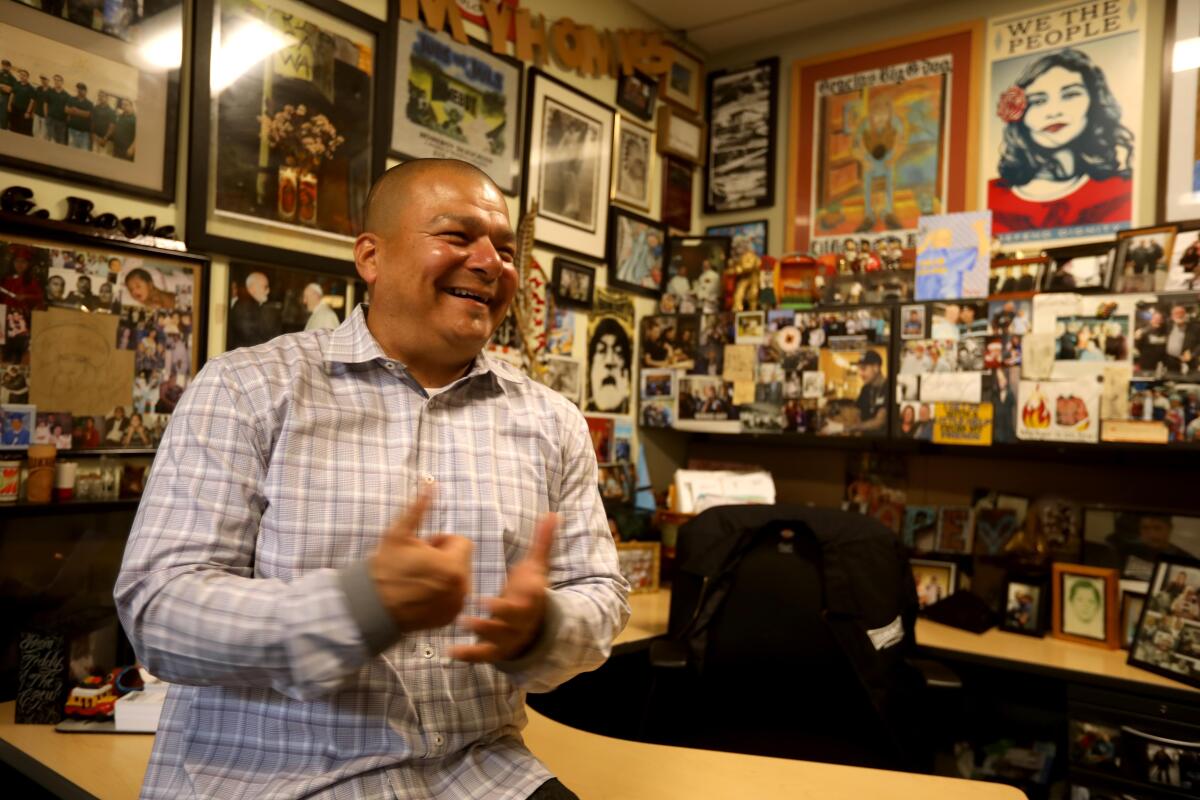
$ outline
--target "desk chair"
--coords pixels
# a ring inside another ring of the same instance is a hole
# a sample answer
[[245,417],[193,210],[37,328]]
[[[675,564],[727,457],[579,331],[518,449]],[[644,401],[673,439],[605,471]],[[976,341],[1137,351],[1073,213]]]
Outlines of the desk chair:
[[907,560],[896,535],[871,518],[846,512],[790,506],[741,506],[710,509],[680,529],[667,637],[651,644],[652,678],[640,738],[663,743],[873,767],[926,771],[933,755],[923,745],[931,684],[954,688],[958,681],[943,672],[931,683],[909,659],[913,649],[917,602]]

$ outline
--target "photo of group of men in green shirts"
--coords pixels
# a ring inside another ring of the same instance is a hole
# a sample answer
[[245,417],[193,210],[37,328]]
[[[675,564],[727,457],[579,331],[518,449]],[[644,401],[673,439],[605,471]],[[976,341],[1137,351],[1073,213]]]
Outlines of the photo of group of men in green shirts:
[[66,89],[62,75],[39,75],[37,86],[31,81],[28,69],[13,66],[8,59],[0,59],[0,129],[46,141],[130,161],[134,160],[136,148],[136,116],[132,100],[100,90],[94,103],[88,96],[89,89],[85,82],[75,82],[73,94]]

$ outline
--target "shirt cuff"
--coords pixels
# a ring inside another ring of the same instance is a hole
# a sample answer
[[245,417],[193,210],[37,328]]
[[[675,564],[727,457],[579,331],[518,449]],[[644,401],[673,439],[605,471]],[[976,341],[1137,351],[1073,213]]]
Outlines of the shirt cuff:
[[547,589],[545,612],[542,627],[534,643],[516,659],[496,662],[496,669],[509,674],[516,674],[534,667],[544,659],[552,648],[562,624],[563,613],[553,591]]
[[348,608],[364,639],[364,645],[372,657],[394,644],[402,635],[396,624],[381,602],[369,573],[367,560],[340,569],[338,576],[339,584],[345,596]]

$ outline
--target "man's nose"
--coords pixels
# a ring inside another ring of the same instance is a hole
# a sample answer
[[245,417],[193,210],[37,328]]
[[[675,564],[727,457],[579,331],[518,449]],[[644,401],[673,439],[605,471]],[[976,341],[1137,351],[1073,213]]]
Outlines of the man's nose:
[[497,280],[504,268],[505,264],[500,254],[489,238],[480,236],[473,244],[470,250],[467,267],[481,278],[490,281]]

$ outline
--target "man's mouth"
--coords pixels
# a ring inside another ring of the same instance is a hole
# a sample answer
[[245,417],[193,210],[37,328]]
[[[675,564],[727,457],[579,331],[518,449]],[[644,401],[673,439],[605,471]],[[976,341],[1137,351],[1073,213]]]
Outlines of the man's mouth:
[[477,303],[486,306],[490,303],[491,298],[483,294],[465,289],[453,287],[442,290],[452,296]]

